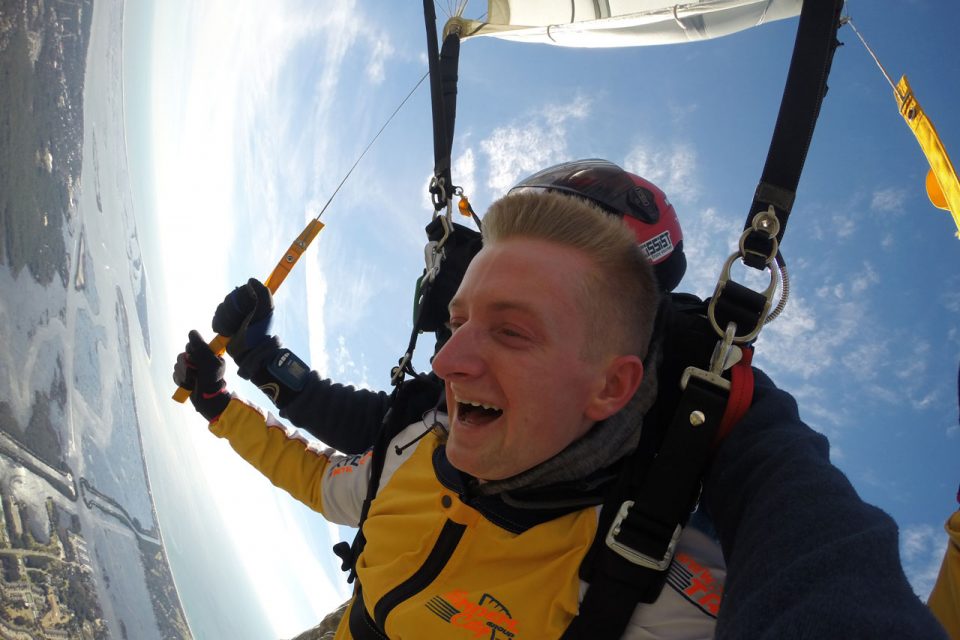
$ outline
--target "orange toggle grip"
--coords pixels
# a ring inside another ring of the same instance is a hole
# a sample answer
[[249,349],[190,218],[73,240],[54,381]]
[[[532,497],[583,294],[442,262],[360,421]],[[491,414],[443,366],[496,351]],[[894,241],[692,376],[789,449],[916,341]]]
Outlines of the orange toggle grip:
[[[286,278],[303,253],[320,232],[324,226],[318,219],[312,219],[290,246],[282,258],[264,282],[265,286],[274,294]],[[217,334],[208,344],[211,350],[218,356],[223,354],[231,338]],[[179,386],[173,395],[173,400],[183,404],[190,396],[191,390]]]

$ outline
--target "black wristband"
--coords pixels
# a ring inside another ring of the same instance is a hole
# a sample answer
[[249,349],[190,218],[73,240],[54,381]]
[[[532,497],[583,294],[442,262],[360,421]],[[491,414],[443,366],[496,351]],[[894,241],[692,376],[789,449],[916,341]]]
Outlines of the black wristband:
[[278,338],[274,336],[269,336],[258,345],[245,353],[242,358],[236,361],[238,368],[238,375],[243,378],[249,380],[254,380],[261,372],[276,356],[281,350],[280,342]]
[[269,397],[278,409],[282,409],[302,391],[306,382],[310,369],[306,364],[288,349],[277,349],[273,358],[266,361],[266,366],[263,366],[249,379]]

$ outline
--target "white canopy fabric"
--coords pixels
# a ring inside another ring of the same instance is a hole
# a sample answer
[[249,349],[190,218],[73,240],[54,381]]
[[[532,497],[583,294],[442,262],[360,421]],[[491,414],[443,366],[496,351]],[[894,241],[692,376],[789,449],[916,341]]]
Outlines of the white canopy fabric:
[[682,43],[724,36],[765,23],[798,15],[803,0],[688,0],[684,2],[657,0],[489,0],[486,21],[480,21],[454,17],[447,22],[445,34],[458,27],[463,39],[478,36],[489,36],[523,42],[542,43],[573,47],[616,47]]

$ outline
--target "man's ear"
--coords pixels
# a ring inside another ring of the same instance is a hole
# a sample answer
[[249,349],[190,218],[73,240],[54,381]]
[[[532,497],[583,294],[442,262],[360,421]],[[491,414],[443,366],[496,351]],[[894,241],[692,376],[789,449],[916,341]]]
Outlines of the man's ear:
[[586,410],[586,417],[594,421],[600,421],[620,411],[630,400],[636,392],[642,382],[644,371],[641,359],[635,355],[622,355],[613,359],[607,367],[604,378]]

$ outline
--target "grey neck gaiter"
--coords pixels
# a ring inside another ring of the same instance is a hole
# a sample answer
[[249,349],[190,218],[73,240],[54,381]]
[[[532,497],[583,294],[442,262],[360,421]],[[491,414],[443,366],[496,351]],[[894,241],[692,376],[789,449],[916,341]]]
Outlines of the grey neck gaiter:
[[657,393],[657,371],[660,354],[660,344],[654,344],[644,362],[644,377],[637,391],[625,407],[616,414],[596,424],[582,437],[569,445],[557,455],[526,471],[506,479],[480,483],[477,489],[481,495],[492,495],[504,492],[545,487],[559,483],[579,480],[600,469],[607,467],[634,451],[639,443],[643,418],[656,399]]

